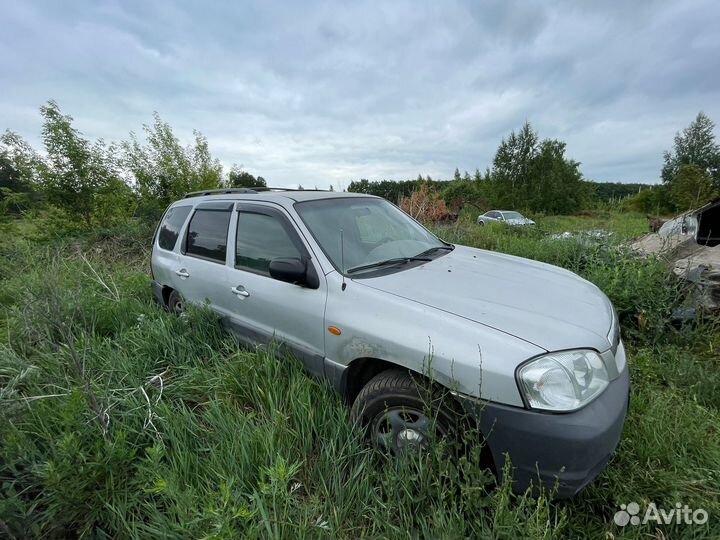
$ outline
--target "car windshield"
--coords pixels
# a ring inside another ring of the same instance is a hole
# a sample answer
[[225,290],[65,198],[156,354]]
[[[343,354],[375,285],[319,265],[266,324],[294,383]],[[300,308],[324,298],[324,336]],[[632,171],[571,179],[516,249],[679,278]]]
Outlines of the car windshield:
[[517,212],[511,211],[507,212],[502,213],[505,219],[508,220],[519,220],[524,219],[523,215]]
[[[372,266],[379,263],[392,261],[397,263],[408,262],[408,258],[420,256],[427,260],[428,255],[443,254],[449,245],[441,241],[395,206],[383,199],[349,197],[321,199],[296,203],[295,207],[299,215],[334,266],[342,271],[353,269],[361,273],[390,267],[390,265]],[[341,230],[343,239],[343,249],[341,252]]]

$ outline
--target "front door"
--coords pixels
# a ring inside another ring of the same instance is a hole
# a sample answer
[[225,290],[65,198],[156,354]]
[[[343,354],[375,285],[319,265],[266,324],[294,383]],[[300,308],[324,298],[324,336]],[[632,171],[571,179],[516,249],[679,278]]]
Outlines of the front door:
[[[230,329],[243,341],[254,343],[267,343],[274,339],[286,345],[305,365],[308,370],[315,375],[323,375],[324,342],[325,338],[324,317],[327,287],[324,275],[301,238],[288,215],[279,207],[258,203],[239,203],[237,209],[231,238],[234,245],[232,261],[227,273],[223,309],[229,316]],[[319,277],[319,288],[314,289],[277,280],[269,276],[269,261],[281,257],[310,258],[308,264],[313,265]]]

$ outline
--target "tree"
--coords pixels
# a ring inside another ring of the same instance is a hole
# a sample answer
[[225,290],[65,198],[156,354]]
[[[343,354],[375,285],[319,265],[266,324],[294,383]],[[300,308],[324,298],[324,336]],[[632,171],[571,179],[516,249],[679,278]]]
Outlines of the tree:
[[589,184],[583,181],[578,162],[565,158],[565,142],[550,139],[541,140],[527,121],[518,133],[513,132],[501,142],[493,161],[493,168],[489,175],[491,182],[491,199],[494,205],[510,208],[526,209],[532,211],[564,214],[573,212],[583,207],[589,201],[591,190]]
[[664,183],[670,184],[674,181],[683,165],[694,165],[709,178],[716,188],[720,188],[720,147],[715,141],[714,129],[715,123],[701,111],[692,123],[681,132],[677,133],[674,138],[674,145],[673,150],[664,152],[664,164],[661,175]]
[[454,180],[457,181],[461,181],[461,176],[460,172],[458,168],[456,168],[454,174]]
[[525,182],[529,176],[531,165],[538,152],[538,134],[527,121],[517,134],[513,131],[507,138],[502,140],[493,161],[493,173],[496,179],[506,181],[513,185],[518,186]]
[[660,216],[673,214],[676,209],[674,204],[672,203],[669,191],[669,186],[665,184],[660,185],[646,186],[633,196],[628,198],[624,203],[632,210],[653,216]]
[[143,127],[146,138],[145,145],[131,132],[130,141],[123,142],[124,163],[134,180],[135,187],[141,198],[142,207],[141,211],[148,219],[156,219],[165,207],[188,192],[221,187],[222,178],[222,166],[218,160],[212,157],[207,140],[201,133],[195,131],[193,144],[184,148],[168,123],[164,122],[157,113],[153,113],[154,123]]
[[527,209],[556,214],[569,214],[583,208],[590,199],[591,189],[590,185],[582,180],[578,162],[565,158],[566,143],[557,140],[547,139],[540,143],[539,150],[532,163],[531,170],[531,182],[526,186],[527,200]]
[[618,200],[634,196],[649,186],[647,184],[635,183],[613,182],[591,182],[593,189],[595,198],[599,201],[606,202]]
[[372,193],[371,192],[371,185],[369,180],[365,179],[361,179],[357,181],[351,181],[348,187],[348,192],[368,194]]
[[240,166],[234,165],[229,172],[227,182],[228,187],[241,188],[267,187],[266,181],[263,177],[259,176],[257,178],[251,174],[245,171],[244,172]]
[[72,125],[72,116],[62,114],[56,102],[50,101],[40,109],[43,118],[42,137],[46,153],[45,163],[41,170],[42,184],[49,202],[64,210],[72,217],[80,217],[87,227],[91,225],[96,203],[96,196],[114,179],[119,179],[115,160],[101,139],[92,144]]
[[680,166],[679,170],[673,178],[670,184],[670,195],[673,202],[681,211],[689,210],[701,206],[715,195],[711,179],[707,172],[696,165],[690,164],[685,164]]
[[27,189],[21,180],[20,172],[14,167],[10,159],[0,152],[0,220],[6,217],[7,212],[17,214],[25,207]]
[[496,198],[501,199],[506,207],[522,207],[525,202],[527,185],[532,181],[531,174],[532,163],[538,153],[538,135],[526,121],[522,128],[517,134],[513,131],[507,138],[502,140],[494,158],[492,175],[496,190]]
[[386,199],[395,204],[398,204],[401,198],[408,196],[424,182],[420,176],[420,180],[393,181],[389,180],[375,181],[371,182],[366,179],[362,179],[359,181],[352,181],[348,187],[348,192],[354,192],[375,195]]
[[484,210],[488,205],[488,201],[485,193],[483,192],[481,183],[470,181],[451,181],[442,192],[442,196],[449,209],[457,214],[467,205],[473,206],[479,211]]
[[40,172],[42,163],[41,159],[28,143],[17,134],[9,130],[0,136],[0,209],[7,212],[18,213],[35,205],[39,204],[41,198],[39,192]]

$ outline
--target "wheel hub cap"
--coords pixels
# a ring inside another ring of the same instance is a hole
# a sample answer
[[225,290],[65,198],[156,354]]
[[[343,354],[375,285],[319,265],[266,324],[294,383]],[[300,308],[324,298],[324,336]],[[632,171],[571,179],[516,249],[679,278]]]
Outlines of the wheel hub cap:
[[407,447],[418,447],[422,446],[424,439],[423,434],[413,429],[407,428],[400,431],[397,436],[397,443],[400,448]]

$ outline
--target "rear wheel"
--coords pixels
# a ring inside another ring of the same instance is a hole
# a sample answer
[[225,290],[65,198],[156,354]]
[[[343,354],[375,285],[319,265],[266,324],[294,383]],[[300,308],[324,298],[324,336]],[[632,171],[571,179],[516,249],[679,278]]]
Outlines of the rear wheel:
[[444,440],[450,443],[455,431],[458,415],[442,399],[435,391],[423,392],[419,381],[413,379],[407,372],[396,370],[383,371],[369,381],[358,395],[351,409],[351,416],[366,429],[366,435],[370,444],[379,451],[398,456],[410,451],[425,450],[435,441]]
[[173,313],[179,315],[184,312],[186,307],[185,302],[183,298],[178,291],[172,290],[169,296],[168,301],[168,309]]

